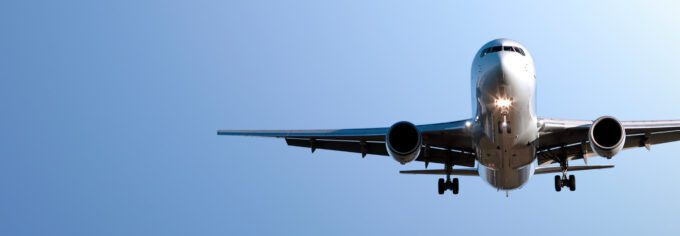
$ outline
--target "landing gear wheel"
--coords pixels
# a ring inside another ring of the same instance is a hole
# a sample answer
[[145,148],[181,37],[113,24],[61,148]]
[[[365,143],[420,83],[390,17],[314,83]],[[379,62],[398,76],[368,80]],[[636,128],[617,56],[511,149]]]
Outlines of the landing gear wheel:
[[438,192],[440,195],[444,194],[444,193],[446,189],[445,182],[443,178],[440,178],[438,181]]
[[570,175],[568,181],[568,183],[570,191],[575,191],[576,188],[575,183],[576,185],[576,180],[574,175]]
[[557,174],[554,178],[555,190],[558,192],[560,192],[562,187],[562,181],[560,176],[558,175]]
[[451,189],[454,195],[457,195],[459,192],[459,180],[458,178],[454,178],[452,183],[451,184]]

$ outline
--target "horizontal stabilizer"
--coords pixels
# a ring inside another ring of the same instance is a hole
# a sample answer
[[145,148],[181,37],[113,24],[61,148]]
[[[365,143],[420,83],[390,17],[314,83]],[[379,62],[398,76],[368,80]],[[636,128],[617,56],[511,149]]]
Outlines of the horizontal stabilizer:
[[[601,169],[612,168],[615,166],[613,165],[592,165],[588,166],[570,166],[568,167],[568,171],[579,171],[586,170]],[[543,174],[556,173],[560,173],[562,172],[561,167],[547,167],[545,168],[539,168],[535,170],[535,174]]]
[[[430,175],[446,175],[446,170],[444,169],[433,169],[431,170],[404,170],[399,172],[402,174],[411,174]],[[479,175],[477,169],[453,169],[452,171],[452,175],[465,176],[477,176]]]

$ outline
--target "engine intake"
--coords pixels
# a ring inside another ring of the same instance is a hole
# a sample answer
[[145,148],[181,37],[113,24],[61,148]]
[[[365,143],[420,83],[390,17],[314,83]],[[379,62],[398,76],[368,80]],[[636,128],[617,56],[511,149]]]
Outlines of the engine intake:
[[624,146],[626,134],[625,135],[625,130],[619,121],[612,117],[608,116],[598,118],[594,121],[589,131],[588,137],[593,151],[600,156],[610,159],[620,151],[621,151]]
[[422,143],[422,138],[420,133],[416,126],[409,122],[402,121],[396,123],[390,127],[386,135],[386,144],[388,152],[395,160],[402,164],[410,162],[416,159],[420,152]]

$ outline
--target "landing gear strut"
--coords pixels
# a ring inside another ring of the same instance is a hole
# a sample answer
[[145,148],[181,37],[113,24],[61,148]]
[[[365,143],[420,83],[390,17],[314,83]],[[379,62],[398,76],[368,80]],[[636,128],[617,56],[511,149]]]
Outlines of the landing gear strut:
[[575,191],[576,187],[576,180],[574,175],[569,175],[567,178],[567,175],[568,165],[566,160],[560,162],[560,164],[562,171],[562,175],[556,175],[554,179],[555,189],[559,193],[563,187],[569,187],[570,192],[571,191]]
[[453,193],[455,195],[459,193],[459,182],[458,178],[453,178],[453,180],[451,180],[451,174],[453,169],[453,165],[449,164],[446,164],[446,181],[443,177],[438,180],[438,192],[441,196],[447,190],[451,190]]

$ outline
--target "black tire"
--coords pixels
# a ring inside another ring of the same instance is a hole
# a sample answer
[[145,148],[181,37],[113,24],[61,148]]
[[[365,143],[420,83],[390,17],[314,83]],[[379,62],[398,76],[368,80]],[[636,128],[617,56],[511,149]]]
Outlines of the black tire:
[[576,180],[574,175],[570,175],[569,178],[569,187],[570,191],[575,191],[576,189]]
[[454,195],[457,195],[459,192],[459,180],[458,178],[454,178],[452,184],[451,189]]
[[438,192],[440,195],[444,194],[445,190],[446,190],[445,186],[445,182],[443,178],[440,178],[438,181]]
[[554,179],[555,181],[555,188],[556,192],[560,192],[561,190],[561,177],[558,175],[556,175]]

